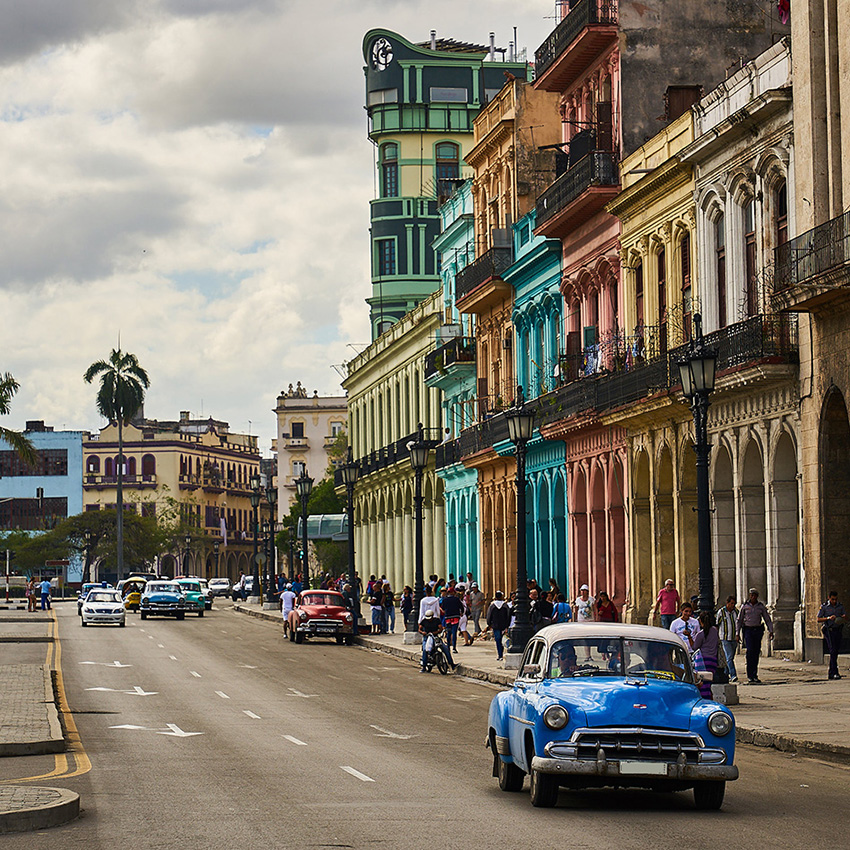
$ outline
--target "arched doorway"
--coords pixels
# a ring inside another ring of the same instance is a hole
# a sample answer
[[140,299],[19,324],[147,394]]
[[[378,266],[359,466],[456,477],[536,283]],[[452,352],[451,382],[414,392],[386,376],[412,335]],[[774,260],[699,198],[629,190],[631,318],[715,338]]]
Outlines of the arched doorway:
[[746,587],[741,587],[742,595],[750,587],[757,588],[765,602],[772,604],[776,601],[768,598],[764,474],[762,455],[756,442],[751,439],[745,452],[741,480],[741,519],[743,567],[746,578]]
[[[676,579],[673,489],[673,474],[672,457],[669,447],[665,444],[661,449],[657,462],[655,505],[655,535],[659,588],[668,577]],[[686,599],[695,588],[696,568],[696,557],[686,559],[684,566],[684,573],[677,582],[681,596]],[[692,542],[692,552],[696,555],[696,543]]]
[[651,531],[650,496],[650,470],[648,453],[640,448],[634,461],[632,510],[633,517],[632,530],[633,539],[631,548],[633,585],[631,591],[633,611],[632,622],[646,622],[653,602],[655,581],[652,572],[653,551]]
[[[846,406],[843,396],[836,388],[832,388],[825,399],[821,425],[819,466],[822,471],[821,496],[821,596],[825,598],[828,591],[835,590],[839,598],[846,605],[850,599],[850,569],[848,569],[847,546],[850,539],[850,455],[850,425]],[[809,600],[816,606],[824,599]]]
[[794,623],[800,609],[802,594],[802,587],[799,506],[796,453],[794,444],[789,432],[783,432],[776,444],[770,493],[773,531],[773,560],[776,569],[775,616],[775,648],[802,650],[795,643]]
[[713,489],[714,505],[713,523],[714,529],[714,544],[713,561],[718,598],[722,602],[730,595],[738,596],[736,577],[736,565],[737,561],[732,459],[727,447],[722,444],[718,448],[714,458],[714,485]]

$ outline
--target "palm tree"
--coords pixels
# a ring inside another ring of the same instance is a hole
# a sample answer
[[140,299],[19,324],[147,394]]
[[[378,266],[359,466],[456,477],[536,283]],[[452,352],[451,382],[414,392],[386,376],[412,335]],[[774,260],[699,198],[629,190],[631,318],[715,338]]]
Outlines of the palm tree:
[[[38,461],[38,453],[32,443],[20,432],[0,426],[0,437],[17,452],[20,458],[31,466],[35,466]],[[11,407],[11,400],[20,386],[11,373],[7,372],[0,377],[0,415],[8,415]]]
[[94,363],[85,371],[84,380],[90,384],[96,376],[100,375],[100,386],[96,399],[97,410],[111,422],[117,422],[118,437],[116,541],[117,545],[117,576],[119,580],[123,577],[123,474],[124,467],[123,446],[123,427],[130,422],[143,404],[145,391],[149,386],[148,373],[139,365],[137,356],[121,351],[120,347],[112,350],[108,361],[101,360]]

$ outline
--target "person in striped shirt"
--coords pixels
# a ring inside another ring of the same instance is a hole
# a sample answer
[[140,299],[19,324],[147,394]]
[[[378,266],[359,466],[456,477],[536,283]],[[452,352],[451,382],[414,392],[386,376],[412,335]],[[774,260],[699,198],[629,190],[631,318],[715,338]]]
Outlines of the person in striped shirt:
[[735,596],[731,595],[727,597],[725,605],[718,610],[716,616],[716,622],[723,654],[723,658],[729,677],[730,683],[738,680],[734,659],[737,651],[738,641],[738,634],[737,623],[738,613]]

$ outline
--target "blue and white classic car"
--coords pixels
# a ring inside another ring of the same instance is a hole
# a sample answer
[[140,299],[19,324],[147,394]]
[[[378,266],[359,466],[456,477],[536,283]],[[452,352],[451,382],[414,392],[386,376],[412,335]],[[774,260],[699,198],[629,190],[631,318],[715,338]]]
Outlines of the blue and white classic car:
[[177,581],[150,581],[146,585],[140,601],[140,616],[142,620],[155,615],[173,616],[179,620],[183,620],[187,609],[186,594]]
[[498,693],[490,704],[488,745],[494,753],[493,773],[503,791],[521,791],[526,773],[530,776],[531,802],[539,808],[556,805],[560,788],[639,787],[665,791],[693,790],[697,809],[720,809],[727,781],[737,779],[739,770],[734,765],[735,719],[725,706],[702,698],[688,651],[678,637],[660,628],[610,623],[552,625],[542,629],[528,642],[513,689]]

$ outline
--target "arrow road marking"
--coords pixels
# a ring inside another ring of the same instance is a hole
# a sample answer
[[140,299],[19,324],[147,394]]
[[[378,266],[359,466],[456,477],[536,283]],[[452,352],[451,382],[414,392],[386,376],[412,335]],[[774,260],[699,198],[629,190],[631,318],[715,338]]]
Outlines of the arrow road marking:
[[147,692],[138,686],[134,686],[133,690],[114,689],[105,687],[95,687],[85,689],[88,691],[110,692],[117,693],[121,693],[131,695],[137,695],[142,696],[155,695],[159,692]]
[[374,782],[375,780],[349,766],[341,766],[342,770],[359,779],[364,782]]
[[261,719],[261,717],[251,711],[247,710],[243,710],[243,714],[244,713],[248,716],[253,719]]
[[283,738],[298,746],[307,746],[306,743],[292,736],[288,735],[284,735]]
[[187,737],[205,734],[201,732],[185,732],[178,726],[171,723],[166,724],[170,731],[162,731],[156,730],[158,734],[177,737]]
[[306,694],[291,687],[287,689],[292,693],[285,695],[289,696],[293,696],[305,698],[317,697],[319,695],[311,694]]
[[221,691],[215,691],[215,693],[219,696],[224,699],[230,699],[230,697],[225,693]]
[[190,671],[190,672],[192,676],[197,678],[201,678],[201,675],[195,671]]
[[85,665],[92,665],[112,667],[119,668],[125,668],[133,666],[116,661],[110,663],[102,662],[87,661],[83,661],[78,664]]
[[378,733],[377,737],[382,737],[403,740],[408,740],[413,737],[417,736],[416,734],[412,735],[398,734],[385,729],[376,725],[370,725],[370,728],[376,729]]

